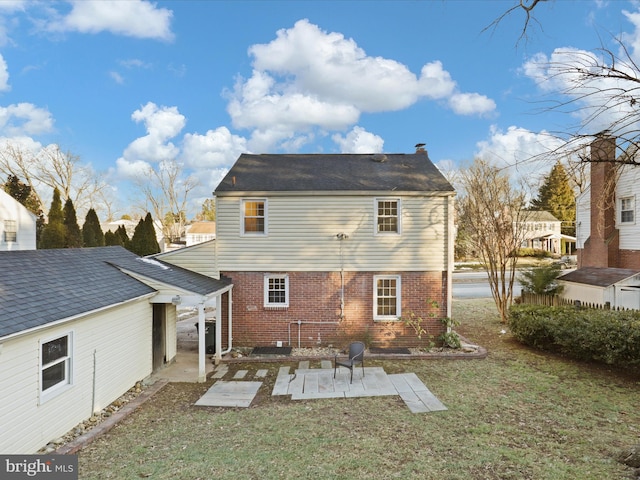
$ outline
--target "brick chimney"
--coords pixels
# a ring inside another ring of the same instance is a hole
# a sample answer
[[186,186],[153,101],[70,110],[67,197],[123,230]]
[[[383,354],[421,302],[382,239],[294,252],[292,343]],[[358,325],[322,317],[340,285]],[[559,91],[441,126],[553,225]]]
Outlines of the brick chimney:
[[591,174],[590,209],[590,236],[585,242],[580,258],[580,267],[618,267],[619,255],[619,238],[618,231],[615,227],[616,213],[616,200],[615,196],[616,186],[615,180],[616,166],[615,162],[616,154],[616,139],[603,132],[591,144],[590,148],[591,162],[590,166]]

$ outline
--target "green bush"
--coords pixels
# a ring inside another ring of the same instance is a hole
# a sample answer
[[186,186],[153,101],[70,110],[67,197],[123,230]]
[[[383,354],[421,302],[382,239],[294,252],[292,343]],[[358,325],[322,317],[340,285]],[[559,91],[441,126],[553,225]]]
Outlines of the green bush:
[[516,251],[516,256],[521,257],[532,257],[542,259],[546,258],[550,258],[553,256],[552,253],[542,249],[536,249],[528,247],[520,248]]
[[509,312],[509,326],[516,339],[527,345],[544,350],[555,351],[580,360],[592,360],[608,364],[622,366],[636,364],[640,364],[640,311],[616,311],[589,309],[581,309],[571,306],[554,307],[527,305],[513,305]]

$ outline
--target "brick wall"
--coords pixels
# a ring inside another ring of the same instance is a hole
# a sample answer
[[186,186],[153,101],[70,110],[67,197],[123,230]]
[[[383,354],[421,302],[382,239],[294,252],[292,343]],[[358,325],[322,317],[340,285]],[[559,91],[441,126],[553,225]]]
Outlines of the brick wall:
[[[371,346],[415,346],[428,344],[430,334],[436,338],[444,329],[439,319],[447,315],[446,294],[447,272],[397,272],[401,277],[402,314],[407,317],[411,312],[424,319],[423,327],[429,333],[419,341],[415,332],[401,322],[382,322],[373,320],[373,278],[376,272],[344,272],[344,316],[341,317],[341,278],[339,272],[289,272],[289,308],[264,308],[264,272],[223,272],[233,283],[233,346],[274,346],[278,340],[286,345],[307,347],[332,345],[343,348],[352,340],[363,340]],[[224,321],[223,340],[227,336],[226,325]],[[427,303],[433,299],[438,305],[434,307]]]

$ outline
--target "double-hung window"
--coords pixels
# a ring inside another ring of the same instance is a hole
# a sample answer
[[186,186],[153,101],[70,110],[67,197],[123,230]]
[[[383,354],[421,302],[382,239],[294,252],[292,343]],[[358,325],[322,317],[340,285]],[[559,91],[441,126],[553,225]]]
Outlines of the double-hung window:
[[4,241],[8,243],[9,242],[17,242],[17,222],[14,220],[4,220]]
[[379,198],[375,200],[375,222],[376,234],[401,234],[401,203],[399,198]]
[[41,374],[41,392],[44,399],[60,389],[62,386],[71,384],[72,364],[72,338],[71,333],[63,336],[41,343],[41,362],[40,366]]
[[619,202],[620,210],[620,223],[625,224],[631,224],[635,222],[635,201],[634,197],[622,197]]
[[242,211],[242,234],[247,235],[266,235],[267,231],[267,203],[266,199],[243,199],[241,207]]
[[400,276],[392,275],[380,275],[374,277],[374,300],[373,304],[374,312],[374,320],[397,320],[401,315],[401,281]]
[[287,307],[289,306],[289,279],[287,274],[270,274],[264,276],[264,307],[268,308]]

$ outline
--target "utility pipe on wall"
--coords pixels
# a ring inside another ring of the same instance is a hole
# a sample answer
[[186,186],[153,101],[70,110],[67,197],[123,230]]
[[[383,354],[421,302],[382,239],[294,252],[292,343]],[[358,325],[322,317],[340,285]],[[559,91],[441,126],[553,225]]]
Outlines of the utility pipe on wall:
[[288,326],[288,343],[291,347],[291,325],[298,324],[298,348],[300,348],[301,340],[301,324],[310,324],[333,325],[337,325],[341,322],[333,321],[309,321],[297,320],[299,321],[290,322]]

